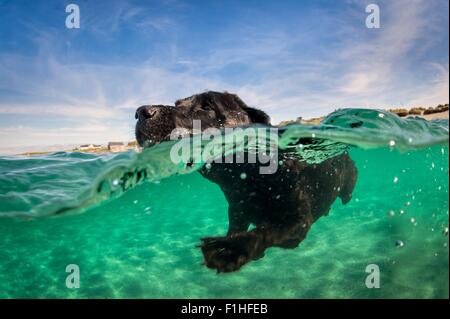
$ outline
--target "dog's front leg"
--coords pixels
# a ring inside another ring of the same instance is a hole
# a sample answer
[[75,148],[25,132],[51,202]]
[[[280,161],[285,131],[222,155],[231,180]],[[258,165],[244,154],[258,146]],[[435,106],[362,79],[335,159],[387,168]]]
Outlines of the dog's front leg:
[[252,260],[258,259],[264,255],[264,251],[267,247],[264,239],[263,232],[258,231],[258,229],[253,229],[255,230],[235,233],[228,236],[220,237],[214,237],[202,238],[201,248],[204,256],[205,265],[210,268],[215,269],[219,272],[230,272],[238,270],[245,264]]
[[268,225],[260,226],[250,231],[234,233],[228,236],[203,238],[200,246],[204,256],[205,265],[210,268],[215,269],[219,272],[230,272],[238,270],[245,264],[253,260],[261,258],[264,254],[265,249],[271,247],[294,248],[298,246],[301,241],[305,239],[307,233],[314,220],[312,215],[308,214],[290,223],[287,222],[282,225]]

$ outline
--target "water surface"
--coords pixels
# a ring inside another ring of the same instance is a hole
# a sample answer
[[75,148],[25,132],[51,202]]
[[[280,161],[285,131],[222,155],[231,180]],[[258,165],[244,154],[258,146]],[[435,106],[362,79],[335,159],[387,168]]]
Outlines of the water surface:
[[[310,162],[318,162],[347,150],[357,165],[359,176],[352,200],[345,206],[336,200],[329,215],[320,219],[312,227],[306,239],[298,248],[291,250],[272,248],[266,251],[266,256],[245,266],[238,272],[219,275],[201,265],[202,255],[197,246],[200,237],[223,235],[227,229],[227,203],[219,187],[205,179],[196,170],[201,163],[189,169],[172,163],[168,155],[173,142],[163,143],[142,153],[103,154],[60,153],[31,157],[0,157],[0,298],[9,298],[254,298],[448,298],[449,267],[448,250],[448,121],[428,122],[417,118],[404,120],[388,113],[372,110],[342,110],[332,114],[319,126],[291,125],[280,132],[280,147],[285,148],[302,138],[308,137],[315,142],[294,149]],[[376,263],[381,269],[381,289],[368,289],[365,285],[365,267]],[[65,286],[67,264],[78,264],[81,272],[81,288],[69,289]]]

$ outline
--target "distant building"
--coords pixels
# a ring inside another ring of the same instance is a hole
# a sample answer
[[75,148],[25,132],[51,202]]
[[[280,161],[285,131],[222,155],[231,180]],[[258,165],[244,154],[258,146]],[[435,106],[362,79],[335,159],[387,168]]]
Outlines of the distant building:
[[128,142],[128,147],[133,148],[138,146],[137,140],[136,142],[135,140],[133,141]]
[[93,149],[97,149],[101,148],[101,145],[91,144],[83,144],[76,148],[76,150],[82,151],[87,150]]
[[127,150],[127,146],[122,142],[109,142],[108,145],[108,150],[111,152],[120,152],[125,151]]

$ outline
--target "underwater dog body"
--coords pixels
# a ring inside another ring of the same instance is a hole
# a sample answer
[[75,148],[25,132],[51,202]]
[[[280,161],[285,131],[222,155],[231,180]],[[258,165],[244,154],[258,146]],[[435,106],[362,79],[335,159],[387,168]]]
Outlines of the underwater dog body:
[[[306,236],[312,224],[320,217],[327,214],[334,201],[339,197],[345,205],[349,201],[357,179],[357,171],[353,161],[346,153],[330,158],[318,164],[307,164],[299,155],[293,156],[291,152],[281,150],[276,155],[279,166],[274,174],[260,174],[259,163],[215,163],[202,167],[199,171],[204,177],[220,186],[229,204],[228,212],[229,220],[227,236],[202,238],[201,246],[206,266],[215,269],[219,272],[228,272],[237,270],[249,261],[261,258],[268,247],[296,248]],[[208,92],[177,101],[175,106],[143,106],[137,109],[136,137],[141,146],[149,146],[169,139],[171,131],[176,128],[192,129],[192,120],[201,120],[202,128],[219,128],[258,124],[270,125],[270,119],[263,111],[248,107],[238,96],[228,93]],[[251,224],[256,227],[249,230]]]

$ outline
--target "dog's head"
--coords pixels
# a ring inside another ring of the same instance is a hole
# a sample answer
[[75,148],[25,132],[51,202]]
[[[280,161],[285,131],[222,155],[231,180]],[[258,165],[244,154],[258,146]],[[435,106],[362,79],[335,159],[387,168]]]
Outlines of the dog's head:
[[169,139],[171,132],[175,129],[181,129],[192,130],[193,126],[193,120],[200,120],[202,129],[213,128],[220,128],[242,126],[256,123],[270,125],[270,120],[267,114],[262,111],[249,107],[235,94],[214,92],[210,92],[194,95],[190,97],[176,101],[175,106],[157,105],[146,105],[139,107],[136,111],[135,117],[137,121],[135,130],[136,138],[139,144],[144,147],[153,145]]

